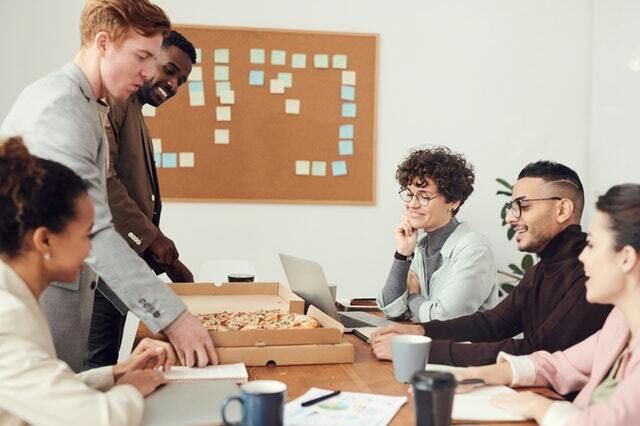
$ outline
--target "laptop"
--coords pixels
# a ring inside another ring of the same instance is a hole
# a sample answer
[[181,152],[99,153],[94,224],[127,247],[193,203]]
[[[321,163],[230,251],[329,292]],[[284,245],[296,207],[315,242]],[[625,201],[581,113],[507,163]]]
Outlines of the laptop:
[[291,290],[308,303],[313,305],[341,323],[345,328],[345,332],[353,332],[354,329],[364,327],[379,327],[393,323],[385,318],[359,311],[338,312],[336,308],[335,303],[330,293],[328,284],[322,268],[320,264],[314,261],[304,259],[280,253],[279,256]]

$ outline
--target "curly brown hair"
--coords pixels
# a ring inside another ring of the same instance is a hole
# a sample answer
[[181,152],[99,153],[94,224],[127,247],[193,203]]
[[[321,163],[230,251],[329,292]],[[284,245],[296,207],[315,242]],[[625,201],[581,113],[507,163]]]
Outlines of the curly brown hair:
[[395,176],[401,187],[405,188],[412,184],[422,187],[427,185],[427,177],[435,182],[439,192],[444,196],[447,202],[459,201],[460,205],[453,212],[454,216],[473,191],[473,185],[475,178],[473,167],[462,154],[454,153],[447,147],[435,147],[431,148],[415,148],[403,162],[398,166]]

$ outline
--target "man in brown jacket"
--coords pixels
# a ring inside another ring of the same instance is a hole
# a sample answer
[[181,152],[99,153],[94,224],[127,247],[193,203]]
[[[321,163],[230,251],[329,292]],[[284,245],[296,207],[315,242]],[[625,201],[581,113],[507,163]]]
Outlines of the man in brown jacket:
[[[178,89],[186,80],[196,59],[195,48],[180,33],[173,31],[163,39],[162,49],[158,58],[154,76],[124,102],[109,98],[109,124],[106,129],[110,153],[110,164],[107,179],[108,200],[116,230],[157,274],[165,272],[173,282],[193,282],[193,276],[186,266],[180,262],[178,252],[173,242],[163,234],[159,227],[161,208],[160,190],[155,167],[152,140],[143,118],[142,107],[147,104],[157,107],[176,94]],[[95,297],[87,357],[85,363],[87,367],[93,368],[116,363],[124,326],[126,310],[122,305],[114,306],[103,294],[105,284],[100,282]]]
[[[485,365],[494,362],[500,350],[515,355],[528,354],[538,350],[555,351],[565,349],[583,340],[600,329],[612,306],[589,304],[585,296],[585,274],[578,257],[586,243],[586,237],[579,225],[584,203],[583,187],[575,171],[563,165],[546,161],[539,161],[528,165],[521,171],[514,188],[506,219],[515,231],[515,236],[519,250],[538,254],[541,260],[527,271],[512,293],[493,309],[445,321],[432,321],[418,325],[393,324],[384,328],[373,336],[372,348],[379,359],[391,359],[390,340],[394,334],[413,334],[426,335],[433,338],[428,362],[461,366]],[[523,339],[513,338],[523,332]]]

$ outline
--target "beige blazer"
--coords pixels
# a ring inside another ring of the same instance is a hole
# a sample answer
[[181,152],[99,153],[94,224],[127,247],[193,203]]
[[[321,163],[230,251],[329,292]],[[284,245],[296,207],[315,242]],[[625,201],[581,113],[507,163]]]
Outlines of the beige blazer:
[[22,279],[6,264],[0,260],[0,426],[33,424],[55,426],[84,425],[137,425],[141,422],[144,404],[142,395],[131,385],[114,385],[112,367],[105,367],[74,374],[67,364],[57,358],[47,321],[36,299]]

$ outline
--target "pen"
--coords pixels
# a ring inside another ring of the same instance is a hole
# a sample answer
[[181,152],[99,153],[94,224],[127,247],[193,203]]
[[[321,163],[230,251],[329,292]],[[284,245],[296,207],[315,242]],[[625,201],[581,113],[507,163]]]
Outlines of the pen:
[[301,403],[302,408],[303,407],[307,407],[317,403],[333,397],[338,395],[342,392],[339,390],[327,394]]
[[484,385],[485,383],[486,382],[482,379],[477,378],[473,378],[471,379],[467,379],[461,380],[457,382],[457,385]]

